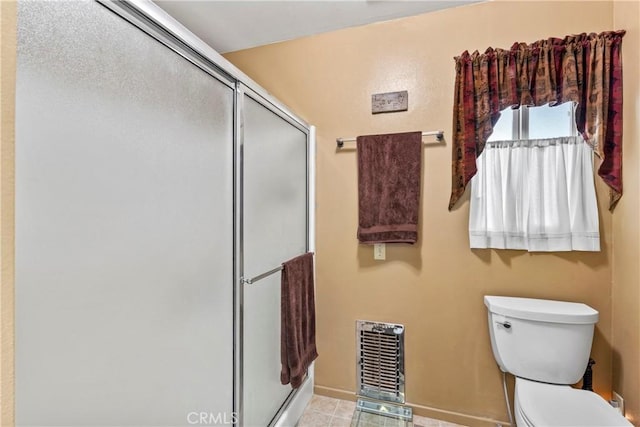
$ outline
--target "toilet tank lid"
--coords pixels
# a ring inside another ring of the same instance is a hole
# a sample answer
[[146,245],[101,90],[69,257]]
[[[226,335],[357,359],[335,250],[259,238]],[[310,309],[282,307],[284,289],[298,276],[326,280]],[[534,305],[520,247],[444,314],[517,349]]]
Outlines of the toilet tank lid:
[[485,296],[484,299],[485,304],[490,312],[515,318],[522,319],[546,322],[574,324],[595,324],[598,320],[598,311],[585,304],[572,302],[525,298],[500,296]]

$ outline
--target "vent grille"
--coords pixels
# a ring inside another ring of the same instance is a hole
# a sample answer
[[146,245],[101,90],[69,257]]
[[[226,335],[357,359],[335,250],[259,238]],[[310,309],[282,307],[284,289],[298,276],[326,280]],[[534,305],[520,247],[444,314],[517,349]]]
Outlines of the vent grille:
[[404,403],[404,390],[405,386],[404,369],[404,329],[403,325],[364,321],[357,321],[357,336],[358,356],[357,371],[358,392],[360,396],[393,402]]

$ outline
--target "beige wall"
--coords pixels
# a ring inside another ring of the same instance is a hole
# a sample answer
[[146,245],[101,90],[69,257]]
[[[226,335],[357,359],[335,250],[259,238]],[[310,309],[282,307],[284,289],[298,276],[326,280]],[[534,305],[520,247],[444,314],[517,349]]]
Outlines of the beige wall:
[[13,426],[14,383],[13,324],[13,287],[14,207],[14,114],[15,80],[16,13],[15,2],[0,1],[0,191],[0,426]]
[[[369,319],[404,323],[407,328],[407,397],[420,413],[480,426],[485,418],[505,420],[499,374],[490,352],[482,294],[520,295],[585,301],[602,313],[594,344],[596,390],[608,398],[613,367],[613,388],[624,395],[629,418],[640,425],[640,314],[639,186],[640,164],[638,106],[639,3],[635,2],[605,3],[594,2],[578,3],[487,3],[322,35],[226,55],[237,65],[318,128],[318,240],[317,245],[318,293],[318,343],[321,354],[316,368],[318,392],[342,396],[352,395],[355,383],[354,319]],[[625,28],[628,32],[623,44],[625,68],[625,194],[612,218],[606,209],[606,189],[598,182],[604,252],[597,254],[530,254],[508,251],[469,251],[466,234],[468,202],[450,214],[446,209],[449,188],[451,119],[453,91],[453,56],[463,51],[493,46],[508,47],[514,41],[532,41],[547,36]],[[357,245],[355,235],[357,224],[355,152],[335,152],[335,137],[369,133],[445,129],[447,144],[425,147],[421,239],[415,247],[388,246],[386,262],[373,262],[371,248]],[[15,58],[15,7],[4,0],[0,4],[0,86],[2,101],[0,121],[0,264],[0,303],[2,324],[0,331],[0,426],[13,424],[13,105]],[[369,96],[373,93],[409,89],[409,112],[371,116]]]
[[[450,186],[451,134],[454,70],[453,57],[464,51],[492,47],[510,47],[512,43],[582,32],[597,32],[613,29],[613,7],[611,2],[490,2],[315,36],[228,54],[227,58],[317,128],[317,338],[320,355],[316,367],[317,392],[340,397],[352,397],[355,389],[355,319],[364,319],[403,323],[406,327],[407,398],[419,413],[474,425],[489,424],[488,420],[507,420],[501,388],[501,376],[492,356],[482,296],[487,294],[514,295],[586,302],[600,311],[593,349],[596,390],[608,399],[611,389],[612,366],[611,345],[612,217],[607,208],[608,195],[604,185],[597,180],[603,252],[595,253],[530,254],[516,251],[469,250],[467,232],[468,196],[455,212],[447,212]],[[424,148],[420,240],[415,246],[387,245],[387,261],[373,261],[372,248],[356,242],[357,214],[356,153],[352,150],[335,151],[335,138],[365,134],[444,129],[447,143],[430,145]],[[374,115],[370,114],[370,94],[398,90],[409,90],[409,112]],[[626,195],[620,204],[629,218],[636,213],[637,196]],[[637,309],[637,286],[634,301],[626,302]],[[630,327],[637,335],[638,317]]]
[[640,149],[638,145],[640,138],[640,122],[639,118],[640,102],[640,27],[640,2],[636,1],[614,2],[614,27],[628,31],[623,40],[624,92],[624,143],[623,147],[624,159],[623,179],[624,183],[624,195],[613,216],[613,278],[612,301],[613,316],[612,320],[613,372],[613,389],[622,395],[625,400],[626,414],[636,425],[640,425],[640,264]]

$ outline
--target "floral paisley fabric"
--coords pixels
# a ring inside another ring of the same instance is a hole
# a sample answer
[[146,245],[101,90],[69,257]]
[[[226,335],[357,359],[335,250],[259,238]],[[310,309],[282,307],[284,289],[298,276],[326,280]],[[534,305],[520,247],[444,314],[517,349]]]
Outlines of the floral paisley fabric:
[[456,70],[453,116],[452,188],[449,206],[450,211],[464,193],[467,183],[476,173],[476,159],[483,150],[487,140],[500,116],[500,111],[508,107],[555,105],[570,101],[577,102],[576,119],[577,129],[601,160],[598,174],[610,188],[610,211],[614,208],[622,194],[622,81],[621,45],[625,30],[593,34],[582,34],[537,41],[533,44],[515,43],[509,50],[488,48],[484,54],[466,52],[455,58]]

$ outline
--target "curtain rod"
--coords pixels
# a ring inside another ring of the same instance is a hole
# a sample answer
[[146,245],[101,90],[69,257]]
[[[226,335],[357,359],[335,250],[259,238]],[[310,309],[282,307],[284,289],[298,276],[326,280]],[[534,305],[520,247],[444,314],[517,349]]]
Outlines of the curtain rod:
[[[430,131],[422,132],[422,136],[430,136],[435,135],[438,142],[443,141],[444,137],[444,131],[440,130],[438,131]],[[343,148],[345,142],[352,142],[356,141],[357,137],[351,137],[347,138],[336,138],[337,148]]]

